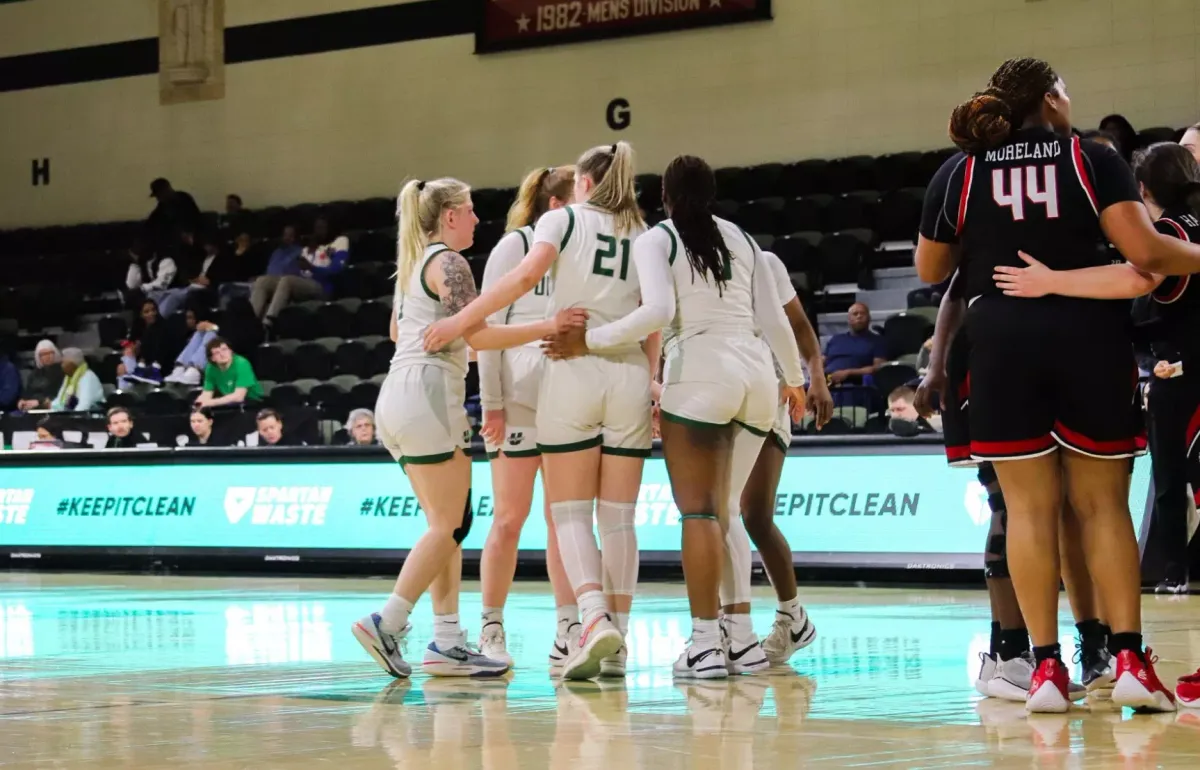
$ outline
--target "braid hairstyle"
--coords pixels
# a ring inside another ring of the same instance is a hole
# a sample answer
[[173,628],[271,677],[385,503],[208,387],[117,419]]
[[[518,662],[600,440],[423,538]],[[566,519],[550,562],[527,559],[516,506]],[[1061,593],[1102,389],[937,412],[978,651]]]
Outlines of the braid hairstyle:
[[531,172],[523,179],[516,198],[507,215],[506,231],[510,232],[533,224],[545,213],[549,210],[551,198],[557,198],[563,201],[570,200],[573,190],[575,175],[574,166],[566,166],[543,168]]
[[691,268],[694,280],[697,272],[706,283],[711,278],[721,294],[726,282],[723,266],[733,259],[710,209],[716,195],[715,173],[705,161],[698,157],[685,155],[674,158],[668,165],[663,176],[663,198],[680,238]]
[[1155,204],[1165,209],[1185,207],[1200,218],[1200,166],[1188,150],[1180,145],[1169,142],[1155,144],[1134,154],[1133,160],[1135,177],[1146,189]]
[[948,127],[950,139],[964,152],[973,155],[1001,145],[1009,139],[1012,133],[1040,109],[1045,95],[1053,91],[1059,78],[1049,64],[1039,59],[1021,58],[1007,60],[992,75],[985,90],[977,93],[953,110]]

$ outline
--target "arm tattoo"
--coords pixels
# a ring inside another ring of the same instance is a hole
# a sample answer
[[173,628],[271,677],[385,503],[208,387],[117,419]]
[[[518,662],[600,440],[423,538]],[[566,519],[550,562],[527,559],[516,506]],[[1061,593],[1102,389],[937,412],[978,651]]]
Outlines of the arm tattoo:
[[472,272],[466,259],[459,254],[451,251],[444,254],[441,258],[441,265],[443,273],[443,288],[440,297],[443,306],[450,315],[456,314],[478,296]]

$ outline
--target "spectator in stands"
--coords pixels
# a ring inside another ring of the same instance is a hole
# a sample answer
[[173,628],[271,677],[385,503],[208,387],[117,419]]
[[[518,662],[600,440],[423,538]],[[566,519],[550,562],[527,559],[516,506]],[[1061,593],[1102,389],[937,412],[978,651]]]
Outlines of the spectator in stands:
[[206,346],[209,362],[205,370],[203,389],[196,402],[196,406],[218,406],[244,403],[262,400],[263,392],[251,365],[245,357],[235,354],[226,340],[219,336],[211,339]]
[[192,434],[186,445],[190,447],[201,446],[224,446],[213,433],[214,417],[212,410],[206,407],[197,407],[191,412],[189,423]]
[[1187,128],[1180,140],[1180,144],[1190,151],[1199,164],[1200,162],[1200,123]]
[[894,434],[902,436],[910,436],[922,433],[941,432],[941,416],[935,414],[929,420],[919,415],[914,405],[916,396],[915,390],[907,385],[895,389],[888,395],[888,412],[890,419],[889,427]]
[[250,221],[249,223],[250,213],[244,208],[242,198],[237,194],[227,194],[225,204],[225,212],[218,217],[218,229],[221,239],[225,243],[234,243],[241,238],[249,240]]
[[268,408],[260,411],[256,417],[259,440],[258,446],[289,446],[302,445],[302,442],[297,442],[289,437],[285,437],[282,417],[278,411]]
[[181,235],[185,232],[196,233],[201,224],[201,213],[192,196],[186,192],[174,190],[169,180],[158,178],[151,183],[151,197],[157,199],[157,205],[146,222],[146,229],[151,241],[152,250],[162,256],[174,256],[181,244]]
[[301,299],[319,296],[319,285],[302,275],[306,265],[301,258],[303,250],[297,241],[295,226],[288,224],[283,229],[280,245],[274,250],[268,262],[266,274],[254,280],[251,296],[251,302],[257,318],[271,320],[294,296]]
[[1079,133],[1081,138],[1091,140],[1105,145],[1119,152],[1117,140],[1115,136],[1107,131],[1095,130],[1088,130]]
[[163,380],[162,371],[164,367],[168,345],[166,325],[162,322],[158,307],[154,300],[147,298],[142,303],[138,316],[134,319],[129,339],[123,346],[124,351],[121,362],[117,367],[118,383],[122,388],[129,388],[133,383],[160,384]]
[[51,402],[50,409],[54,411],[71,411],[86,412],[91,410],[102,403],[104,399],[103,387],[97,375],[89,367],[80,348],[67,348],[62,351],[62,367],[64,374],[64,379],[56,398]]
[[379,444],[376,434],[374,414],[370,409],[358,408],[350,412],[346,424],[349,437],[347,444],[352,446],[356,445],[361,446]]
[[[871,376],[889,358],[884,338],[870,329],[870,311],[864,303],[856,303],[850,307],[848,314],[849,331],[832,336],[827,343],[824,357],[825,369],[830,384],[836,386],[852,384],[871,385]],[[835,401],[840,407],[854,401],[845,392],[839,393],[836,388],[833,393]]]
[[35,349],[35,368],[30,374],[24,388],[21,399],[18,403],[18,408],[22,410],[45,409],[49,407],[52,400],[60,390],[65,375],[61,363],[61,355],[55,343],[47,338],[39,341]]
[[128,290],[126,301],[127,306],[132,306],[146,298],[156,299],[164,296],[167,291],[177,287],[178,267],[174,257],[156,255],[149,251],[147,247],[140,243],[134,243],[129,252],[131,262],[126,278],[126,286]]
[[6,337],[0,337],[0,413],[17,409],[22,389],[22,382],[20,373],[12,359],[13,343]]
[[62,449],[66,444],[61,429],[47,416],[38,421],[35,429],[36,438],[30,445],[29,449]]
[[204,371],[208,365],[207,345],[218,333],[220,327],[208,320],[198,320],[198,309],[190,308],[185,311],[187,327],[191,333],[188,343],[176,359],[173,371],[166,377],[165,381],[184,385],[197,386],[201,384]]
[[105,448],[137,448],[139,441],[138,437],[133,432],[134,424],[131,412],[126,407],[118,406],[107,410],[107,427],[109,435]]
[[1133,152],[1137,149],[1138,139],[1137,132],[1124,116],[1117,114],[1113,114],[1101,119],[1098,129],[1115,137],[1116,143],[1115,150],[1128,162],[1131,158]]
[[301,257],[309,264],[308,270],[310,277],[320,284],[323,296],[329,297],[333,290],[332,279],[345,268],[349,257],[349,241],[347,237],[334,229],[328,217],[319,215],[314,222],[314,232],[307,240]]

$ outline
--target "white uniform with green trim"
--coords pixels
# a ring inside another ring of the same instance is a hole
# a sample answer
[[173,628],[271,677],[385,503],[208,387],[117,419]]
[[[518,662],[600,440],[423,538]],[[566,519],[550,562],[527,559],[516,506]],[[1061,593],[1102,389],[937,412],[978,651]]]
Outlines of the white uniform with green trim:
[[671,219],[659,224],[639,240],[636,248],[656,251],[669,261],[676,294],[675,316],[664,330],[664,388],[660,405],[665,420],[698,425],[726,425],[735,421],[757,435],[766,436],[775,424],[779,401],[779,386],[766,346],[758,336],[755,315],[755,273],[762,261],[749,237],[733,223],[713,218],[733,259],[724,269],[725,283],[721,289],[711,277],[700,276],[692,267]]
[[[762,252],[769,262],[781,303],[785,305],[798,296],[787,269],[777,255],[771,252]],[[772,432],[774,438],[781,448],[786,453],[790,446],[792,435],[792,425],[787,404],[781,404],[778,408],[778,412]],[[776,358],[772,354],[771,359],[778,379],[782,384],[783,378],[782,371]]]
[[[506,440],[502,446],[486,445],[489,457],[494,457],[501,451],[508,457],[536,456],[540,453],[537,446],[536,413],[543,366],[546,359],[540,348],[540,340],[503,351],[479,351],[477,355],[480,383],[481,405],[484,410],[505,410]],[[517,266],[528,253],[533,243],[533,227],[527,226],[506,234],[497,244],[488,257],[482,281],[482,290],[486,290]],[[515,325],[538,322],[546,318],[552,277],[548,273],[537,286],[510,306],[489,317],[489,325]]]
[[423,331],[431,324],[448,316],[438,296],[432,292],[425,279],[425,269],[431,260],[450,249],[440,242],[426,247],[423,257],[404,287],[397,284],[394,305],[397,321],[396,350],[376,406],[376,422],[382,443],[401,464],[430,464],[452,459],[455,449],[466,449],[470,444],[471,430],[465,409],[465,382],[468,361],[465,343],[461,338],[441,352],[430,354],[423,350]]
[[[632,456],[649,456],[651,445],[650,368],[638,340],[569,361],[546,361],[537,409],[538,448],[544,453],[573,451],[600,446],[605,453]],[[618,235],[611,214],[586,204],[578,204],[544,214],[536,225],[534,241],[552,244],[560,253],[552,269],[553,283],[547,316],[565,308],[585,308],[589,313],[588,328],[610,323],[635,311],[640,303],[640,286],[631,256],[632,243],[642,231]]]

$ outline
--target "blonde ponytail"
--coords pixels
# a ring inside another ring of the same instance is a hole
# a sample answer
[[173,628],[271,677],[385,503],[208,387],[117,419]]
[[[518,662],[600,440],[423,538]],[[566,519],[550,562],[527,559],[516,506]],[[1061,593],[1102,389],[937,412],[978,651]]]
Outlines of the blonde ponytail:
[[404,185],[397,200],[398,232],[398,250],[396,274],[401,292],[405,291],[415,269],[420,265],[425,249],[440,229],[441,212],[448,208],[456,208],[468,202],[470,197],[470,187],[457,179],[444,178],[427,182],[411,180]]
[[534,224],[549,209],[551,198],[557,198],[565,202],[570,200],[573,191],[575,172],[573,166],[565,166],[539,169],[529,173],[522,182],[516,198],[507,215],[506,233]]
[[600,146],[585,152],[577,164],[578,172],[588,175],[596,184],[587,203],[610,213],[614,217],[616,234],[623,236],[645,228],[638,204],[636,195],[634,154],[630,144],[622,141],[610,146]]

